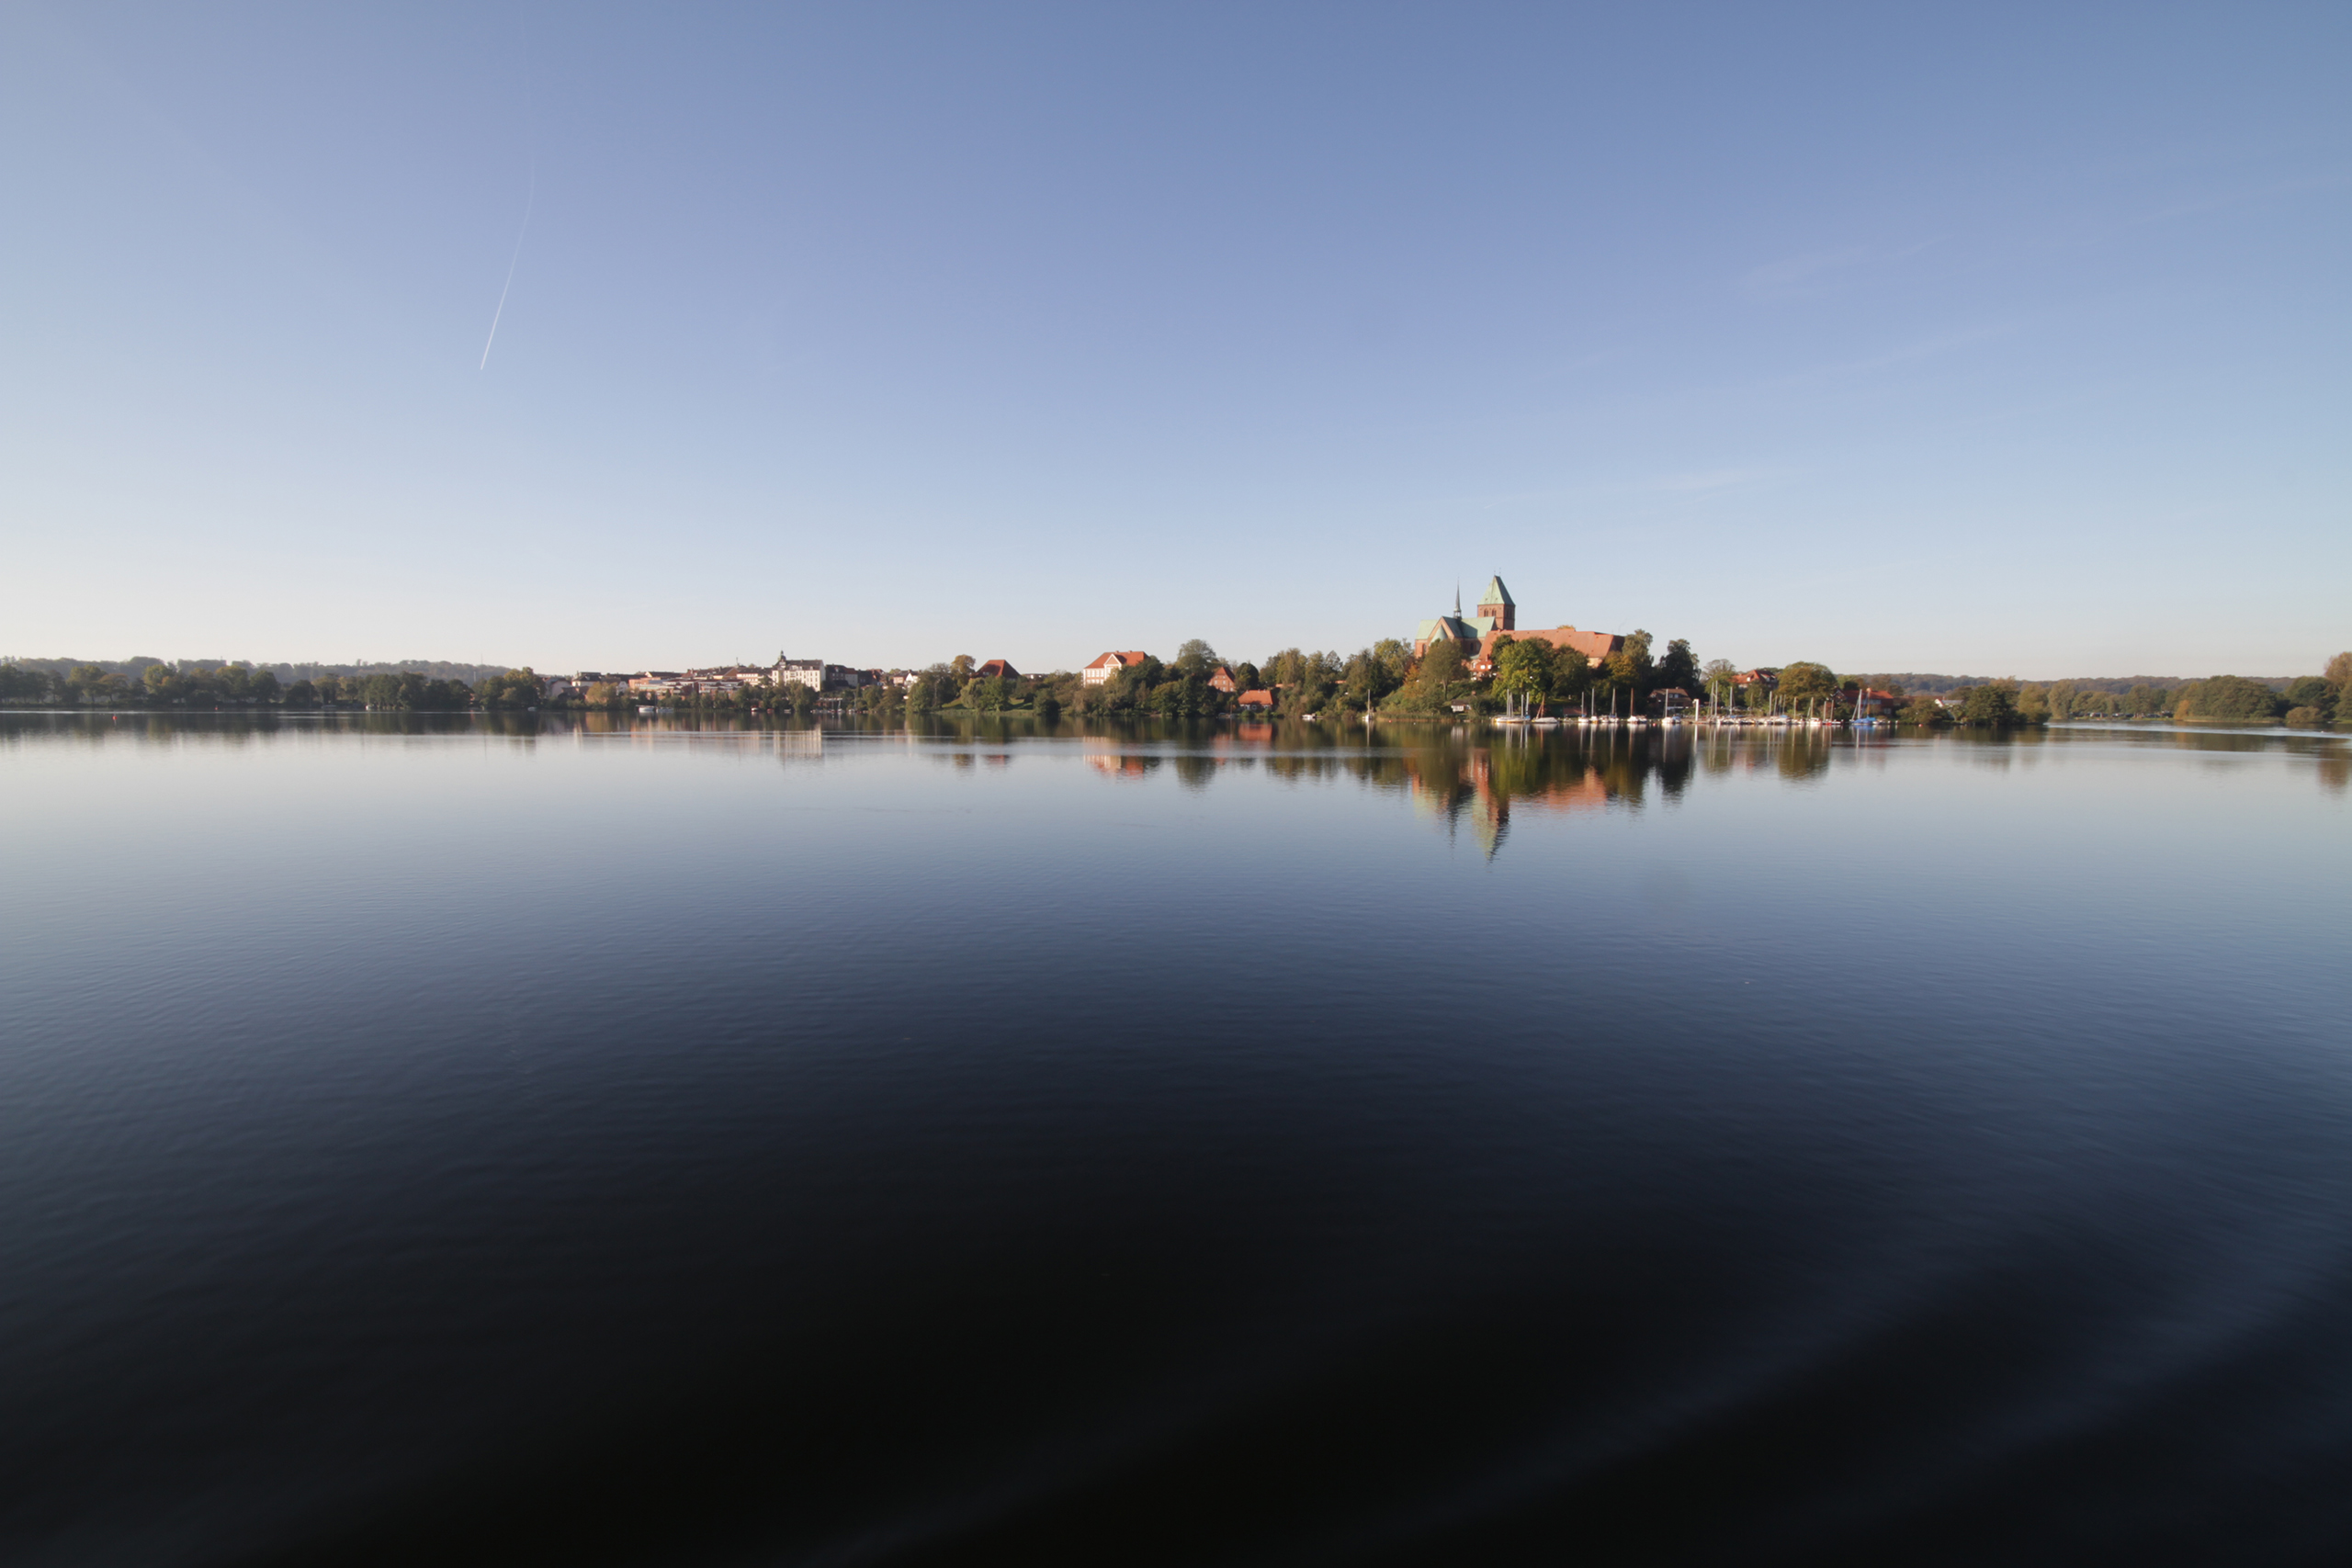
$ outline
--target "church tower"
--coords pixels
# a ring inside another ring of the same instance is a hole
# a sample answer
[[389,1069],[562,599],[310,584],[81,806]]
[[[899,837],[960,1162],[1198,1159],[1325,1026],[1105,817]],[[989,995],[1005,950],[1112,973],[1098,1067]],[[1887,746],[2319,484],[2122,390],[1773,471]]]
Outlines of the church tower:
[[1477,607],[1479,617],[1491,619],[1496,630],[1515,630],[1515,604],[1498,575],[1491,578]]

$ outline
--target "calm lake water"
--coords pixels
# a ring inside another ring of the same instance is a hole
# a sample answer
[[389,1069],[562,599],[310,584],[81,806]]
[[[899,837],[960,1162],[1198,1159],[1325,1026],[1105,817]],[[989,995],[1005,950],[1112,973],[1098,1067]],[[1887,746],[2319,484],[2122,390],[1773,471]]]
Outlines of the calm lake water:
[[2352,765],[2344,739],[2070,728],[2008,740],[1530,737],[1291,728],[726,732],[647,725],[14,716],[0,716],[0,1550],[8,1563],[2323,1563],[2352,1558]]

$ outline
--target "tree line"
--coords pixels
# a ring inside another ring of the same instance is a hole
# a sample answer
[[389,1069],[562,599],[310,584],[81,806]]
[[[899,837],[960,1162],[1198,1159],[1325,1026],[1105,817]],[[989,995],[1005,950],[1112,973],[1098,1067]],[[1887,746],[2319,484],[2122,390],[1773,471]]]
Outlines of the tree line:
[[342,707],[429,712],[533,707],[543,704],[543,681],[528,669],[511,670],[469,685],[457,679],[435,679],[413,671],[343,676],[330,674],[281,684],[273,670],[239,663],[210,666],[191,662],[149,664],[135,679],[94,664],[81,664],[61,673],[15,661],[0,663],[0,704],[115,707],[143,706],[325,708]]
[[2207,720],[2321,727],[2337,723],[2352,724],[2352,701],[2346,700],[2346,687],[2352,684],[2352,651],[2335,655],[2321,674],[2294,678],[2281,691],[2263,682],[2227,673],[2169,687],[2143,682],[2120,693],[2066,680],[2045,683],[1990,682],[1959,690],[1945,699],[1953,705],[1940,710],[1933,698],[1915,698],[1900,714],[1906,722],[1928,724],[1956,721],[1974,725],[2041,724],[2066,718]]
[[[1417,659],[1401,639],[1383,639],[1350,654],[1287,647],[1259,661],[1226,659],[1204,638],[1189,639],[1166,661],[1148,655],[1094,684],[1074,671],[1012,677],[982,675],[972,660],[962,657],[920,671],[905,688],[868,688],[848,700],[859,712],[881,717],[911,712],[1031,712],[1039,716],[1203,717],[1234,712],[1242,693],[1269,692],[1275,717],[1375,713],[1396,717],[1445,716],[1459,711],[1487,712],[1511,701],[1564,703],[1591,699],[1598,707],[1621,697],[1630,708],[1664,686],[1695,687],[1702,675],[1687,641],[1672,640],[1662,657],[1654,657],[1651,635],[1637,631],[1621,651],[1596,664],[1578,651],[1535,639],[1499,638],[1492,675],[1475,674],[1456,644],[1441,638]],[[1230,693],[1214,681],[1220,669],[1229,677]]]
[[[1417,659],[1401,639],[1383,639],[1348,655],[1285,647],[1261,662],[1224,660],[1205,638],[1186,641],[1170,662],[1148,657],[1092,685],[1073,671],[1030,676],[984,675],[968,655],[931,666],[905,685],[875,685],[825,697],[802,685],[664,698],[673,706],[810,716],[821,703],[884,720],[918,713],[1031,713],[1036,716],[1208,717],[1232,712],[1242,691],[1271,692],[1274,717],[1374,714],[1402,719],[1523,707],[1638,712],[1669,689],[1736,712],[1765,707],[1849,717],[1863,689],[1884,690],[1901,702],[1895,716],[1905,725],[2003,728],[2069,718],[2174,718],[2319,726],[2352,722],[2352,652],[2336,654],[2322,673],[2289,681],[2283,691],[2242,676],[2219,675],[2171,688],[2142,682],[2120,694],[2077,682],[1983,682],[1938,697],[1909,694],[1892,677],[1841,675],[1814,660],[1779,667],[1772,683],[1742,683],[1733,664],[1718,658],[1701,666],[1687,639],[1671,639],[1657,656],[1650,633],[1636,630],[1601,661],[1539,638],[1498,637],[1489,674],[1475,674],[1454,642],[1438,638]],[[244,664],[149,663],[136,678],[85,663],[61,673],[30,663],[0,661],[0,704],[21,705],[356,708],[424,712],[619,705],[634,700],[625,685],[601,682],[551,703],[543,679],[526,667],[467,682],[409,671],[301,679],[282,685],[272,670]],[[1211,682],[1218,669],[1230,674],[1233,693]]]

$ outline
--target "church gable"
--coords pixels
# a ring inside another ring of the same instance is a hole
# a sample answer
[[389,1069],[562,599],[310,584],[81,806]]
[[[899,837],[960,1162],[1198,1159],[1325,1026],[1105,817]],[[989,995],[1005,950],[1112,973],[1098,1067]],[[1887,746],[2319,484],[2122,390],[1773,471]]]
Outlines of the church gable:
[[1498,639],[1505,635],[1541,639],[1555,647],[1573,648],[1595,663],[1623,648],[1623,637],[1618,634],[1582,631],[1570,625],[1550,629],[1520,629],[1516,623],[1516,604],[1499,575],[1491,577],[1472,617],[1462,615],[1458,591],[1455,613],[1419,622],[1412,643],[1413,657],[1421,658],[1431,642],[1442,637],[1454,641],[1473,661],[1474,670],[1489,661]]

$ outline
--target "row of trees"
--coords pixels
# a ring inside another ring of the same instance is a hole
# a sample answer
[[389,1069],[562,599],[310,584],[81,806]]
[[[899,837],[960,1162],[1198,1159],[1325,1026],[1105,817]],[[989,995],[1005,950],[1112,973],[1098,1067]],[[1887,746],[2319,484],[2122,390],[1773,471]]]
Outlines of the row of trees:
[[[1599,663],[1538,638],[1498,637],[1489,677],[1476,677],[1453,642],[1437,640],[1417,660],[1403,641],[1385,638],[1351,655],[1286,647],[1260,663],[1223,660],[1205,639],[1189,640],[1168,664],[1149,657],[1094,686],[1069,671],[1041,676],[983,676],[968,656],[930,667],[908,687],[869,686],[844,699],[861,714],[882,719],[941,711],[1204,717],[1230,711],[1236,697],[1210,683],[1219,667],[1228,670],[1237,692],[1270,689],[1278,716],[1374,712],[1397,718],[1496,710],[1509,704],[1637,712],[1658,692],[1675,688],[1734,710],[1776,703],[1786,710],[1849,716],[1863,685],[1905,694],[1891,679],[1841,676],[1816,661],[1782,666],[1772,687],[1739,685],[1732,664],[1718,659],[1700,667],[1687,639],[1675,639],[1655,659],[1651,634],[1638,630]],[[338,707],[435,712],[547,706],[544,682],[526,667],[466,682],[408,671],[299,680],[282,687],[273,671],[244,665],[149,664],[136,680],[85,663],[63,674],[13,662],[0,663],[0,703],[21,705]],[[2336,654],[2322,674],[2295,679],[2282,691],[2247,678],[2222,674],[2172,689],[2143,683],[2120,694],[2073,682],[1989,682],[1937,698],[1917,695],[1898,710],[1905,724],[2007,727],[2073,717],[2171,717],[2318,726],[2352,722],[2352,652]],[[809,716],[820,695],[798,685],[673,700],[699,709],[753,708]],[[567,700],[596,708],[631,701],[626,687],[600,683]]]
[[[2345,695],[2352,682],[2352,652],[2336,654],[2321,675],[2298,677],[2280,691],[2261,681],[2224,674],[2171,688],[2143,682],[2119,693],[2066,681],[2043,684],[1997,681],[1953,694],[1962,724],[2039,724],[2064,718],[2166,718],[2287,724],[2309,728],[2352,722],[2352,703]],[[1929,724],[1951,721],[1952,712],[1922,696],[1901,710],[1905,721]]]
[[2347,696],[2347,687],[2352,687],[2352,651],[2333,657],[2322,675],[2297,677],[2280,693],[2261,682],[2228,674],[2188,683],[2180,690],[2174,712],[2175,717],[2262,722],[2283,722],[2302,727],[2352,722],[2352,696]]
[[282,686],[273,671],[246,665],[149,664],[135,680],[88,663],[62,673],[13,662],[0,664],[0,703],[118,707],[151,706],[309,708],[355,706],[375,709],[445,712],[539,705],[543,688],[539,678],[526,668],[486,679],[471,687],[455,679],[435,680],[415,671],[348,676],[326,675]]

